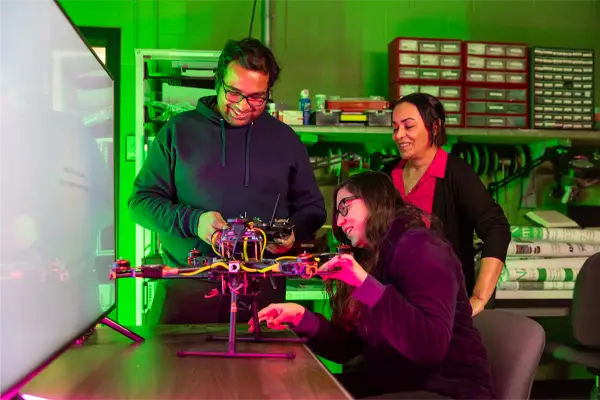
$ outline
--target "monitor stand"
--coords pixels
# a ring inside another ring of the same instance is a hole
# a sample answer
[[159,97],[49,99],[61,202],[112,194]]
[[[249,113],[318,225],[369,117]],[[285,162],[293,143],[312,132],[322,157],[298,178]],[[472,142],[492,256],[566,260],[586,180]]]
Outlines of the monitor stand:
[[126,328],[107,317],[105,317],[99,322],[105,325],[128,338],[133,341],[138,343],[146,340],[141,336]]
[[[107,317],[105,317],[97,323],[103,324],[107,326],[113,330],[121,334],[131,340],[137,343],[143,342],[145,339],[141,336],[130,330],[121,325]],[[89,331],[84,335],[78,338],[75,342],[75,344],[80,345],[84,343],[87,339],[95,331],[94,327],[93,330]]]

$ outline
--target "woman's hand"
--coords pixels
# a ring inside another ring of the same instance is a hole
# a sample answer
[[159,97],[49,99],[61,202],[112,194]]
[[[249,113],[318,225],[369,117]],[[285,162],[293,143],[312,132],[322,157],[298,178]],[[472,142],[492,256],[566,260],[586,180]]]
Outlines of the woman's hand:
[[323,275],[323,279],[336,279],[344,282],[353,287],[358,287],[364,282],[368,275],[368,274],[358,262],[354,258],[354,257],[348,254],[343,254],[334,257],[329,261],[321,266],[318,271],[323,272],[330,271],[334,273],[327,275]]
[[484,300],[474,296],[470,298],[470,302],[472,309],[472,316],[474,317],[484,310],[487,303],[485,300]]
[[[278,330],[282,330],[287,328],[287,323],[290,323],[294,325],[298,325],[302,319],[306,310],[303,306],[295,303],[274,303],[260,310],[258,314],[259,323],[266,322],[269,329]],[[249,332],[253,332],[254,328],[254,323],[253,319],[250,319],[249,323]]]

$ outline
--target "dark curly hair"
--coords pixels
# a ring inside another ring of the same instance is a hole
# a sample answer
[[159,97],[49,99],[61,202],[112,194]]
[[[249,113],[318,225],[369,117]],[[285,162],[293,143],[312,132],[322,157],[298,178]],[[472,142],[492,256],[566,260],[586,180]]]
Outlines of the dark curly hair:
[[268,75],[269,79],[269,89],[272,88],[278,79],[281,70],[271,50],[255,38],[245,38],[238,41],[230,40],[226,43],[220,55],[215,72],[216,82],[222,82],[224,77],[227,66],[232,62],[236,61],[243,67],[248,70],[257,71]]
[[[352,248],[356,261],[370,274],[379,277],[382,271],[378,271],[379,252],[392,222],[397,218],[403,218],[406,222],[406,229],[427,227],[426,221],[429,221],[429,227],[439,233],[442,232],[440,221],[432,216],[426,214],[418,208],[404,202],[389,176],[381,172],[367,171],[352,176],[338,186],[333,193],[334,205],[332,225],[332,230],[335,237],[340,243],[347,243],[347,238],[342,229],[337,224],[337,193],[343,188],[363,200],[369,212],[366,223],[366,230],[367,248]],[[351,295],[353,289],[343,282],[336,280],[326,280],[326,289],[330,299],[330,304],[333,312],[331,321],[347,326],[354,326],[359,317],[360,305]]]

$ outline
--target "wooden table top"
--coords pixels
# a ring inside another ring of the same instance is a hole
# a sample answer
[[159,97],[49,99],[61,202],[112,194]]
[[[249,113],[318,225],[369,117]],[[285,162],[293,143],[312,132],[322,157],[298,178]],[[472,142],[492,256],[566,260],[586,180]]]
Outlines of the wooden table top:
[[[227,341],[205,341],[207,333],[227,334],[227,325],[200,325],[195,326],[160,326],[152,330],[142,327],[131,329],[146,338],[145,342],[136,344],[108,327],[103,327],[84,345],[74,346],[62,355],[26,386],[20,393],[55,399],[292,399],[351,399],[350,395],[342,388],[318,359],[301,343],[272,343],[238,342],[236,346],[237,351],[257,353],[268,352],[296,352],[295,359],[241,359],[206,357],[177,357],[176,352],[181,350],[204,351],[226,351]],[[241,336],[247,329],[247,324],[239,324],[238,331]],[[283,333],[267,332],[263,336],[287,335]]]

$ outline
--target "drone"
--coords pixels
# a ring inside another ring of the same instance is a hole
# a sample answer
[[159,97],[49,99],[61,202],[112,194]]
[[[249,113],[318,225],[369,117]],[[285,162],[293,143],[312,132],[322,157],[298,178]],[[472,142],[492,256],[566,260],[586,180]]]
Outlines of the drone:
[[[336,252],[313,254],[305,252],[296,256],[285,256],[272,259],[263,258],[268,242],[278,235],[290,235],[293,228],[285,221],[264,223],[258,219],[251,219],[240,217],[227,220],[227,226],[214,232],[211,238],[211,245],[214,255],[206,256],[196,249],[190,250],[186,267],[170,267],[162,264],[131,267],[128,260],[116,260],[110,273],[110,278],[114,280],[123,278],[172,279],[190,279],[202,277],[219,282],[218,288],[205,295],[206,298],[225,294],[231,298],[229,333],[227,337],[208,335],[207,340],[228,340],[228,348],[226,352],[209,352],[179,351],[176,356],[183,357],[194,356],[240,358],[280,358],[291,359],[295,358],[295,353],[245,353],[236,351],[236,341],[273,342],[305,342],[300,338],[262,338],[258,316],[257,297],[261,280],[271,279],[271,284],[275,287],[272,277],[281,276],[308,279],[334,274],[339,271],[339,266],[327,271],[319,271],[320,266],[335,256],[341,254],[351,254],[350,247],[343,245],[337,248]],[[236,338],[236,327],[239,296],[252,296],[252,309],[254,325],[253,337]]]
[[0,270],[0,280],[25,280],[31,278],[44,282],[47,281],[53,281],[68,282],[70,278],[69,269],[64,262],[58,259],[53,259],[48,262],[43,261],[38,254],[34,252],[28,259],[20,260],[13,262],[2,264]]

